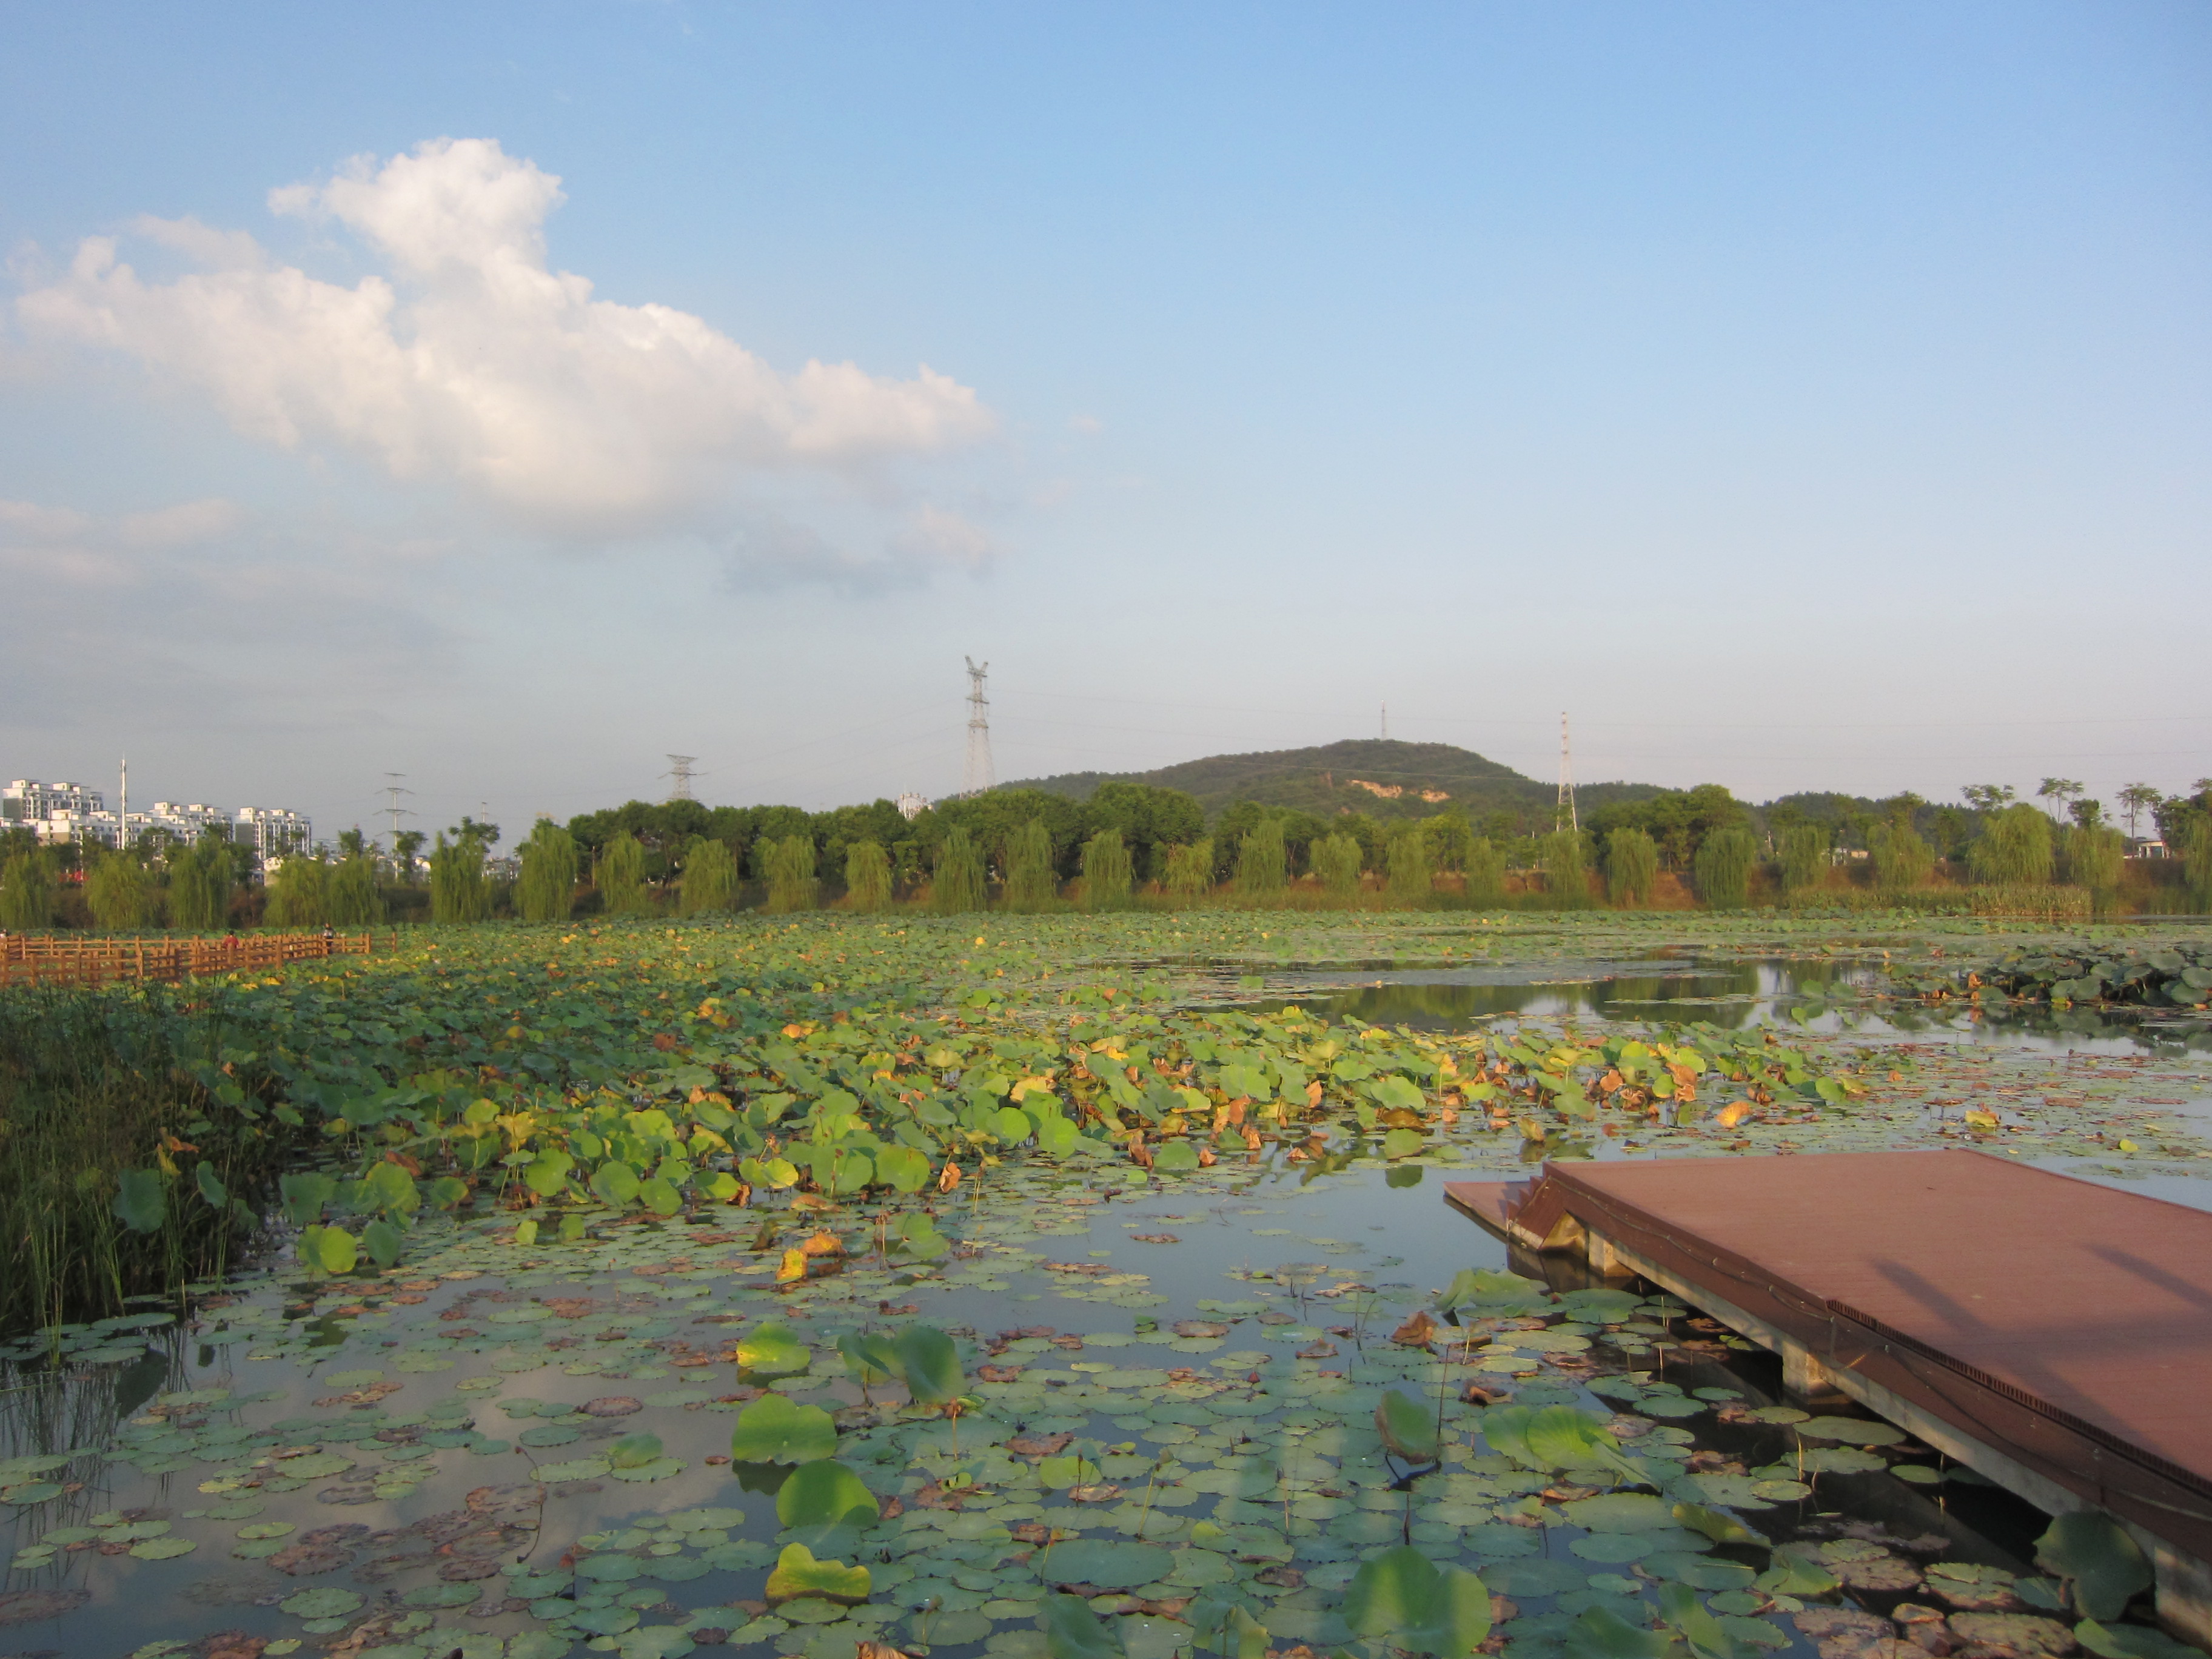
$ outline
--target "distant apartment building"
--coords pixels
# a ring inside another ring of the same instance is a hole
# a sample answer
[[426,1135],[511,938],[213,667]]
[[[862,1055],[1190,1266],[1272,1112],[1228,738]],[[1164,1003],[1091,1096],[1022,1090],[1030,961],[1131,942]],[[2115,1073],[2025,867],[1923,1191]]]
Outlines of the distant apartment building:
[[69,781],[50,782],[18,779],[0,788],[0,827],[27,826],[63,812],[81,816],[104,813],[104,797],[99,790]]
[[18,779],[0,787],[0,829],[28,829],[43,845],[92,843],[112,848],[138,842],[150,832],[185,845],[194,842],[210,829],[253,848],[258,861],[275,860],[312,844],[312,824],[308,817],[284,808],[242,807],[234,813],[208,804],[156,801],[150,811],[129,813],[127,819],[106,808],[103,792],[78,784]]
[[307,849],[313,842],[312,823],[306,816],[285,809],[245,806],[237,809],[231,839],[248,842],[254,848],[257,859],[264,864],[281,860],[286,854]]

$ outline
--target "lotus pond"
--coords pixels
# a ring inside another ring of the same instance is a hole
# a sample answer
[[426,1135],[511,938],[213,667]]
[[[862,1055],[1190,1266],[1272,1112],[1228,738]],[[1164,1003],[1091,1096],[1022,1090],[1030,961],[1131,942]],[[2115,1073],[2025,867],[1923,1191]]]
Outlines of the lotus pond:
[[[2208,1073],[2189,1006],[2049,1008],[1984,989],[2007,956],[2102,939],[1746,919],[1206,915],[449,931],[362,964],[190,989],[155,1011],[203,1042],[193,1115],[116,1187],[117,1212],[238,1201],[198,1164],[223,1137],[286,1136],[314,1152],[286,1178],[252,1272],[17,1339],[0,1408],[1,1647],[18,1654],[388,1659],[719,1651],[1152,1659],[1293,1651],[1735,1659],[1784,1648],[1854,1659],[1909,1637],[1928,1652],[2155,1654],[2124,1548],[2063,1533],[1882,1423],[1783,1399],[1772,1363],[1676,1304],[1520,1258],[1443,1206],[1445,1172],[1518,1171],[1545,1157],[1757,1154],[1968,1141],[2104,1179],[2202,1192]],[[1623,996],[1379,1015],[1355,1002],[1379,975],[1474,972],[1507,989],[1660,978]],[[2091,1050],[1989,1043],[1976,1025],[2005,1018],[2126,1019]]]

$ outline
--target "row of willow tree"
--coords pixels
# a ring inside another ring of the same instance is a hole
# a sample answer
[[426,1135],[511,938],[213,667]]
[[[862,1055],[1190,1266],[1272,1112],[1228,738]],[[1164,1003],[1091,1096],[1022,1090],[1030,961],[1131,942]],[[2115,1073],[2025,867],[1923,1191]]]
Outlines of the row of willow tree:
[[[1741,908],[1759,890],[1800,895],[1838,880],[1829,830],[1795,823],[1764,842],[1746,820],[1708,822],[1687,845],[1638,825],[1558,833],[1505,844],[1476,834],[1457,813],[1353,829],[1240,802],[1206,835],[1199,814],[1156,809],[1128,834],[1111,822],[1068,843],[1068,825],[1005,812],[1024,792],[1006,792],[991,813],[943,814],[925,847],[854,832],[830,844],[795,822],[743,848],[724,834],[650,840],[599,818],[593,842],[547,819],[519,848],[519,874],[508,890],[489,866],[496,827],[471,824],[438,837],[428,858],[429,916],[437,922],[480,922],[503,912],[536,921],[565,921],[582,908],[631,915],[727,913],[757,901],[774,913],[813,909],[832,896],[851,910],[881,910],[904,898],[949,915],[983,908],[1122,908],[1146,890],[1185,905],[1219,896],[1262,904],[1298,890],[1342,902],[1435,903],[1442,875],[1453,902],[1480,907],[1505,902],[1648,908],[1659,895],[1662,868],[1672,868],[1708,907]],[[240,880],[235,848],[214,837],[167,854],[163,886],[144,862],[126,854],[94,853],[83,867],[84,896],[96,927],[118,932],[158,925],[206,932],[225,926]],[[2125,845],[2118,830],[2092,823],[2063,826],[2024,801],[1988,811],[1965,853],[1965,874],[1978,885],[2021,890],[2065,881],[2109,908],[2125,872]],[[390,915],[375,850],[349,831],[336,858],[295,854],[270,877],[263,921],[277,927],[374,925]],[[1872,886],[1900,899],[1932,883],[1940,860],[1902,811],[1867,832]],[[0,926],[23,932],[52,925],[58,880],[48,860],[18,852],[0,866]],[[2196,908],[2212,910],[2212,803],[2177,816],[2185,879]]]
[[[1164,848],[1157,890],[1170,901],[1194,903],[1222,890],[1261,903],[1299,886],[1346,900],[1366,890],[1409,906],[1432,901],[1446,855],[1461,901],[1478,905],[1505,901],[1511,887],[1507,849],[1480,836],[1454,845],[1434,819],[1402,822],[1388,829],[1380,870],[1370,877],[1370,861],[1357,838],[1340,830],[1310,842],[1297,871],[1281,817],[1261,817],[1237,838],[1225,860],[1217,837],[1206,836]],[[1118,830],[1098,830],[1080,843],[1077,877],[1065,883],[1048,825],[1035,818],[1015,827],[998,846],[985,846],[959,824],[947,829],[934,846],[928,872],[909,894],[942,914],[976,911],[994,903],[1011,910],[1045,910],[1071,901],[1091,909],[1111,909],[1133,903],[1140,888],[1131,848]],[[683,850],[678,879],[660,889],[646,881],[644,848],[634,836],[617,831],[590,860],[589,881],[605,912],[643,915],[661,913],[665,893],[678,914],[696,915],[737,908],[744,894],[735,857],[726,843],[701,837]],[[826,871],[814,840],[797,834],[774,838],[754,850],[766,909],[782,914],[818,907],[834,875],[842,875],[842,908],[864,911],[886,909],[899,897],[890,851],[872,839],[848,842],[840,872]],[[1653,836],[1640,830],[1615,830],[1606,839],[1601,868],[1592,867],[1587,836],[1571,829],[1539,839],[1534,869],[1521,878],[1521,889],[1571,908],[1595,902],[1595,878],[1614,904],[1649,905],[1656,886],[1661,854]],[[526,921],[556,921],[573,915],[586,872],[583,852],[569,830],[545,819],[521,846],[513,909]],[[1761,854],[1752,831],[1737,826],[1705,836],[1693,860],[1699,896],[1717,908],[1747,903]],[[441,919],[468,919],[441,909]]]

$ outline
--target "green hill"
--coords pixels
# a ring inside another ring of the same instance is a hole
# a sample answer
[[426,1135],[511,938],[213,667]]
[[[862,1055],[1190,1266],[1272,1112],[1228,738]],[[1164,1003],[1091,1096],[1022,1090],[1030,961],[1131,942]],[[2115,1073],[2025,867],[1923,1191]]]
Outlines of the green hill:
[[[1547,829],[1557,796],[1555,784],[1537,781],[1471,751],[1448,744],[1364,738],[1290,750],[1209,757],[1142,773],[1071,773],[1001,786],[1038,789],[1085,800],[1104,781],[1121,781],[1180,789],[1196,797],[1211,819],[1238,799],[1293,808],[1324,816],[1358,811],[1383,819],[1424,816],[1456,806],[1473,818],[1504,811]],[[1656,786],[1607,782],[1578,788],[1578,803],[1584,812],[1612,801],[1641,799],[1661,792]]]

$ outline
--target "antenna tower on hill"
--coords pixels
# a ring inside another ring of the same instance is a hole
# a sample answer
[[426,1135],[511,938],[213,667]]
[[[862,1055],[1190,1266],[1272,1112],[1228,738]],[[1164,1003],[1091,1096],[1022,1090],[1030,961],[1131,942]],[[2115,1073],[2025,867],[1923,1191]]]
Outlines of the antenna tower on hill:
[[1389,738],[1387,702],[1381,706],[1380,731],[1380,737],[1382,740],[1387,741]]
[[672,763],[671,771],[664,775],[672,780],[669,800],[673,801],[694,799],[690,785],[696,775],[693,769],[696,756],[671,754],[665,756]]
[[1557,805],[1555,812],[1555,830],[1565,828],[1579,829],[1572,773],[1568,714],[1563,710],[1561,720],[1561,750]]
[[987,690],[988,663],[979,665],[968,657],[965,660],[969,680],[968,733],[963,797],[975,797],[994,787],[995,780],[990,743]]

